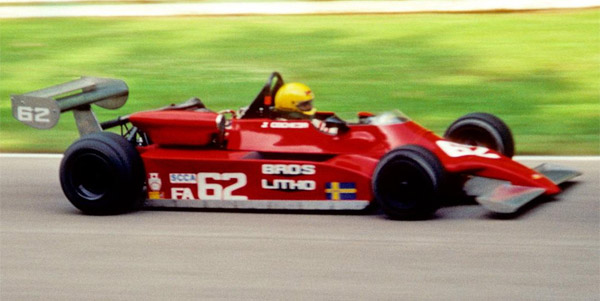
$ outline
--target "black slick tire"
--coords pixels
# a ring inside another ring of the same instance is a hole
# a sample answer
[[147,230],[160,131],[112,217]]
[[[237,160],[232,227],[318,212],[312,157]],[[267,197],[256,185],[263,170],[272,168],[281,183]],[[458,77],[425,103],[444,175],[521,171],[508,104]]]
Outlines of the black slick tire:
[[449,126],[444,135],[444,138],[457,143],[476,146],[483,146],[496,151],[507,157],[512,158],[514,154],[515,150],[514,142],[512,134],[508,126],[500,119],[492,114],[484,113],[471,113],[459,118]]
[[422,147],[414,145],[408,145],[392,150],[382,157],[375,170],[372,180],[372,185],[375,198],[386,215],[392,219],[412,220],[430,218],[439,207],[445,179],[445,171],[438,158],[430,151]]
[[99,132],[84,136],[72,144],[65,153],[60,166],[60,180],[63,191],[70,202],[85,214],[97,215],[120,214],[138,209],[143,201],[144,172],[142,160],[135,147],[124,138],[114,133],[108,132]]

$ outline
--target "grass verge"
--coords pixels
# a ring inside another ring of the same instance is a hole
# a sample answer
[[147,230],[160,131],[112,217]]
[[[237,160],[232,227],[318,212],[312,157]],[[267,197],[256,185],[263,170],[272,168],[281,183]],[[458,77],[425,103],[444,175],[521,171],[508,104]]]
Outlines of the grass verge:
[[481,111],[497,114],[511,126],[516,141],[518,154],[600,154],[600,10],[503,14],[420,14],[398,15],[298,16],[131,18],[89,18],[0,20],[0,152],[62,152],[78,135],[71,114],[64,114],[56,129],[41,131],[19,124],[11,115],[9,96],[26,92],[74,79],[81,75],[103,76],[124,79],[130,87],[130,101],[118,111],[96,110],[99,120],[105,120],[128,113],[162,106],[197,96],[213,109],[237,108],[249,104],[272,70],[280,71],[286,80],[305,82],[315,91],[317,108],[337,112],[342,117],[352,119],[357,111],[380,111],[400,109],[418,122],[440,134],[455,119],[468,112]]

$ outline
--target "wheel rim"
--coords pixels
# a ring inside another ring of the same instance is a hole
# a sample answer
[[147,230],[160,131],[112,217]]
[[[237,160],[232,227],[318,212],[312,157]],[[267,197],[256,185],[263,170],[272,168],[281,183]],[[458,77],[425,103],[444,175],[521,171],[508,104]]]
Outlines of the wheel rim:
[[97,200],[103,197],[109,190],[113,182],[113,173],[109,163],[100,155],[92,153],[87,153],[77,157],[73,164],[73,170],[71,176],[71,183],[79,196],[88,200]]

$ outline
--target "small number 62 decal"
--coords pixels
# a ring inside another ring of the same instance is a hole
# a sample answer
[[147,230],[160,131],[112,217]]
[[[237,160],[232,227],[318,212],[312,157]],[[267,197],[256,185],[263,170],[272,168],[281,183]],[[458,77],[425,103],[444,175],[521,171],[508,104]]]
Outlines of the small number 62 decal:
[[25,122],[32,122],[49,123],[50,121],[49,117],[50,113],[50,109],[41,107],[18,106],[17,109],[17,120]]

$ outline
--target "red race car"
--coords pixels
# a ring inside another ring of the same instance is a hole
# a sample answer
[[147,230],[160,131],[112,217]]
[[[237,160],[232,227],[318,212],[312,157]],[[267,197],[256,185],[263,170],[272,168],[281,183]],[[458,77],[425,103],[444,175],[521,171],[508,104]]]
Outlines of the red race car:
[[[576,171],[546,164],[532,170],[512,160],[514,146],[511,131],[500,119],[485,113],[473,113],[460,118],[450,125],[443,139],[396,111],[376,115],[360,112],[356,123],[346,122],[329,112],[317,112],[309,119],[283,119],[275,113],[273,101],[277,92],[285,83],[276,71],[270,77],[256,98],[249,106],[236,111],[230,110],[216,112],[209,109],[197,98],[156,110],[140,112],[99,124],[91,110],[91,104],[110,109],[120,108],[128,98],[128,86],[121,80],[88,77],[26,94],[12,96],[13,116],[20,121],[35,128],[50,128],[57,124],[61,112],[73,111],[81,137],[66,150],[60,166],[60,180],[63,191],[73,205],[88,214],[117,214],[137,209],[141,206],[253,209],[350,210],[361,210],[373,203],[379,204],[386,215],[393,219],[409,219],[430,217],[440,206],[442,200],[458,194],[474,197],[477,202],[494,212],[511,213],[540,195],[553,195],[562,191],[557,185],[578,175]],[[121,135],[103,130],[120,126]]]

